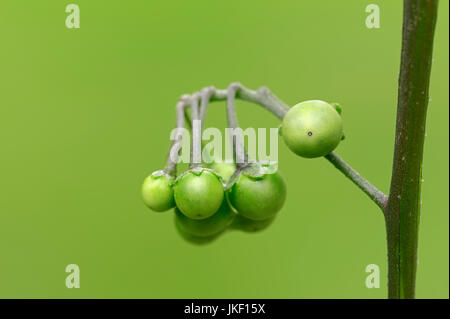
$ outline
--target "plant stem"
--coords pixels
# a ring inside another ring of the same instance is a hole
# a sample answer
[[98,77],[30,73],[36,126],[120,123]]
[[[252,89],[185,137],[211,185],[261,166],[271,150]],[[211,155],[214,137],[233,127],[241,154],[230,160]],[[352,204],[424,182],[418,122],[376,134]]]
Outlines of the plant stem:
[[422,177],[422,165],[427,106],[429,99],[429,83],[431,70],[433,39],[437,14],[438,0],[404,0],[402,42],[401,63],[399,79],[397,117],[394,156],[390,192],[386,208],[386,223],[388,247],[388,264],[389,272],[388,276],[389,298],[414,298],[417,261],[418,232],[420,209],[420,196]]
[[184,94],[176,104],[176,115],[175,136],[172,140],[169,148],[169,152],[164,170],[168,175],[175,177],[176,175],[176,167],[179,154],[182,144],[182,138],[184,129],[185,117],[185,108],[189,105],[190,97]]
[[240,128],[238,124],[237,117],[235,109],[235,96],[237,91],[241,85],[237,83],[232,83],[227,90],[227,115],[229,128],[231,129],[231,135],[233,146],[233,152],[235,157],[236,167],[238,169],[244,166],[248,162],[248,157],[245,151],[243,139]]
[[[268,88],[264,87],[259,88],[257,91],[250,90],[246,88],[242,85],[237,82],[230,85],[236,87],[236,98],[253,103],[258,104],[266,109],[276,116],[280,119],[282,119],[290,108],[287,105],[275,96]],[[215,90],[211,98],[211,101],[216,101],[225,100],[227,97],[227,90]]]
[[202,162],[201,131],[202,133],[201,126],[200,113],[198,103],[199,97],[197,93],[192,96],[191,103],[192,127],[191,142],[191,153],[190,168],[200,167]]
[[204,120],[206,116],[207,109],[211,98],[216,88],[212,87],[208,87],[201,90],[201,101],[200,112],[199,116],[201,123],[201,130],[203,131],[204,124]]
[[363,178],[360,174],[344,161],[336,154],[333,152],[324,157],[329,161],[348,178],[354,183],[376,203],[380,207],[383,212],[385,208],[387,200],[387,196],[373,185],[367,180]]

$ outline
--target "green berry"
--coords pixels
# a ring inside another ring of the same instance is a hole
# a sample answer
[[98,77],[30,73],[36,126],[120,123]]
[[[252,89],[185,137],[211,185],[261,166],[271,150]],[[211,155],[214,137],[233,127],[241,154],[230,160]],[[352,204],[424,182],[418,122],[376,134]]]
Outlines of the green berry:
[[144,202],[148,207],[157,212],[161,212],[166,211],[175,206],[174,197],[173,185],[174,181],[173,178],[162,171],[156,171],[145,179],[142,185],[141,190],[142,197]]
[[261,231],[267,228],[275,219],[276,215],[267,219],[261,220],[252,220],[244,217],[240,215],[237,215],[233,222],[230,226],[231,229],[235,229],[240,230],[246,232],[256,232]]
[[225,184],[226,183],[227,183],[235,171],[236,167],[234,163],[231,163],[219,161],[214,161],[210,166],[210,168],[216,172],[221,177]]
[[192,219],[204,219],[213,215],[221,206],[224,196],[223,186],[220,180],[220,177],[210,170],[203,168],[198,168],[187,171],[176,180],[174,188],[174,195],[176,204],[180,211],[186,216]]
[[279,211],[283,205],[286,197],[286,188],[284,180],[278,172],[273,172],[269,174],[265,173],[259,176],[251,175],[247,171],[243,171],[237,180],[228,191],[228,199],[233,208],[235,208],[239,214],[249,219],[256,220],[264,220],[274,216]]
[[190,234],[185,232],[180,226],[176,218],[175,219],[175,227],[177,231],[184,240],[192,244],[199,245],[205,245],[210,243],[217,239],[221,234],[221,233],[214,235],[206,237],[201,237],[193,235]]
[[180,228],[182,230],[186,233],[198,237],[207,237],[212,236],[221,232],[225,230],[231,223],[236,215],[229,206],[225,198],[222,204],[218,211],[211,216],[207,218],[199,220],[192,219],[187,217],[176,208],[175,211],[175,216],[176,222]]
[[328,103],[318,100],[312,100],[299,103],[291,108],[284,117],[282,125],[282,135],[285,142],[290,149],[295,153],[300,156],[308,158],[314,158],[324,156],[330,153],[337,147],[343,136],[343,122],[341,117],[336,108]]

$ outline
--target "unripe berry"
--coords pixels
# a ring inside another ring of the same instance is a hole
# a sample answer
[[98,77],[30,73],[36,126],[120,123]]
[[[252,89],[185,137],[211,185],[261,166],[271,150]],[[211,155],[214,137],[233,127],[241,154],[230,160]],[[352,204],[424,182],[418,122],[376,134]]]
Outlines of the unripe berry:
[[218,210],[222,203],[224,196],[224,190],[219,176],[211,170],[203,168],[195,168],[184,173],[176,180],[174,188],[174,195],[176,204],[179,210],[186,216],[192,219],[203,219],[211,216]]
[[255,175],[245,170],[240,175],[237,180],[228,191],[228,198],[231,205],[241,215],[249,219],[256,220],[264,220],[274,216],[280,210],[284,203],[286,196],[286,186],[284,180],[278,172],[263,173],[259,175]]
[[175,216],[176,222],[180,228],[184,232],[194,236],[201,237],[207,237],[212,236],[221,232],[225,230],[231,223],[236,215],[229,206],[226,199],[224,199],[222,204],[218,211],[211,216],[207,218],[199,220],[192,219],[185,216],[179,209],[175,208]]
[[148,207],[157,212],[161,212],[166,211],[175,206],[173,186],[174,182],[173,178],[162,171],[156,171],[145,179],[142,185],[141,190],[142,197],[144,202]]
[[343,122],[341,116],[336,109],[331,104],[318,100],[312,100],[299,103],[291,108],[284,117],[281,129],[283,138],[289,149],[300,156],[308,158],[314,158],[327,155],[335,149],[343,137]]

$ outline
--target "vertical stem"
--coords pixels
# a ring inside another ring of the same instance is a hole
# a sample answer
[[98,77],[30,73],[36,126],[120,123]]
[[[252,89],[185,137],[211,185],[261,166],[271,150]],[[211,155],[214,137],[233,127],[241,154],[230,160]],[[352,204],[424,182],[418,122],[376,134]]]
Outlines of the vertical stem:
[[201,154],[202,158],[202,163],[211,164],[214,160],[207,151],[203,153],[204,145],[203,136],[204,122],[206,115],[206,114],[211,97],[214,93],[216,88],[212,87],[213,86],[202,89],[200,94],[201,96],[201,104],[199,110],[199,118],[201,122],[200,128],[201,142],[201,147],[202,149]]
[[213,87],[208,87],[201,90],[201,103],[199,111],[199,116],[201,123],[201,128],[203,132],[204,124],[204,120],[206,116],[207,109],[212,95],[214,94],[215,88]]
[[193,94],[191,102],[192,125],[191,154],[191,160],[190,167],[193,168],[201,166],[201,124],[199,106],[198,100],[199,98],[197,94]]
[[420,199],[422,163],[427,107],[429,98],[428,93],[431,68],[433,39],[437,12],[438,0],[404,0],[402,43],[401,62],[399,81],[395,145],[390,192],[386,209],[386,221],[388,248],[389,284],[389,298],[414,298],[417,257],[418,229],[420,210]]
[[187,105],[187,96],[183,96],[178,102],[176,106],[176,116],[175,135],[170,145],[166,165],[164,171],[168,174],[175,177],[176,175],[176,168],[179,154],[182,144],[182,140],[185,121],[185,109]]
[[233,83],[228,87],[227,92],[227,112],[228,124],[231,130],[231,136],[233,145],[233,149],[235,157],[236,167],[238,168],[244,166],[247,160],[244,147],[244,143],[241,132],[239,127],[235,109],[235,98],[237,90],[242,86],[237,83]]

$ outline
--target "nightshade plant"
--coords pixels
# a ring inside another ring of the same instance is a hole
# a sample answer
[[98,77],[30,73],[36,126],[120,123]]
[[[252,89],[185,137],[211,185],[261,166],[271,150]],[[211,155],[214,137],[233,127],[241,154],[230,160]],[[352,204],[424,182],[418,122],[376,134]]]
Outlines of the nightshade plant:
[[[339,105],[317,100],[301,102],[290,108],[265,87],[252,91],[237,83],[232,83],[225,91],[210,87],[190,95],[182,95],[176,107],[176,138],[170,147],[167,163],[163,170],[155,172],[145,179],[142,188],[143,201],[154,211],[165,211],[175,207],[175,224],[181,235],[187,240],[200,244],[212,241],[227,228],[251,232],[261,230],[269,226],[282,206],[286,197],[286,186],[284,180],[274,167],[250,159],[244,148],[241,134],[232,134],[235,164],[216,161],[206,165],[202,164],[201,147],[202,124],[197,132],[192,124],[192,145],[190,169],[176,176],[177,157],[181,147],[182,132],[186,119],[203,123],[208,105],[212,101],[226,100],[229,128],[238,128],[235,106],[235,98],[258,104],[282,120],[280,133],[287,146],[297,155],[307,158],[325,158],[363,191],[382,211],[386,220],[388,252],[388,298],[414,298],[417,261],[417,251],[423,150],[434,32],[437,15],[437,0],[404,0],[402,44],[394,156],[390,192],[386,195],[365,179],[333,151],[344,137],[341,113],[342,109]],[[191,120],[186,111],[191,108]]]

